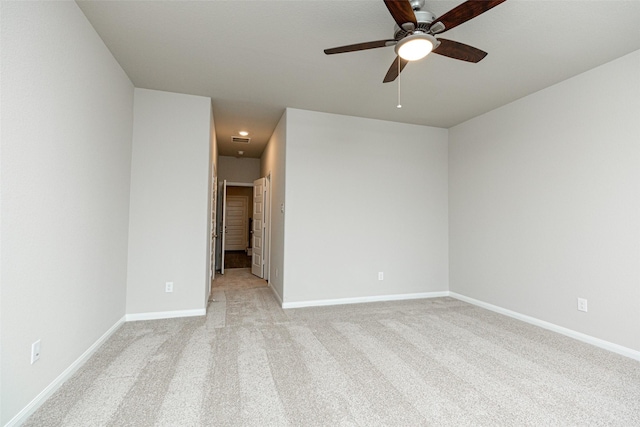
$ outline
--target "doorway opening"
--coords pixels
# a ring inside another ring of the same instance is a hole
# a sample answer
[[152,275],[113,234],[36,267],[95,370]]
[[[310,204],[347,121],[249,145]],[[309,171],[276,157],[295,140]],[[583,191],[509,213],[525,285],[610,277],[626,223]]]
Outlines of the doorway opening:
[[223,236],[223,242],[221,265],[220,271],[224,275],[225,269],[236,268],[251,268],[252,249],[253,197],[253,184],[243,183],[231,183],[225,181],[223,187],[224,194],[223,201],[223,220],[221,232]]
[[221,190],[222,202],[221,207],[222,219],[220,228],[221,242],[220,274],[224,275],[227,268],[250,268],[251,274],[268,281],[270,214],[269,216],[270,202],[270,177],[257,179],[252,183],[239,183],[223,181]]
[[[220,291],[269,286],[271,207],[271,174],[267,173],[267,177],[257,179],[252,183],[238,183],[222,181],[220,193],[221,205],[220,204],[221,220],[219,231],[221,244],[220,274],[211,284],[210,294],[215,302],[217,296],[222,298]],[[229,237],[229,246],[227,246],[227,237]]]

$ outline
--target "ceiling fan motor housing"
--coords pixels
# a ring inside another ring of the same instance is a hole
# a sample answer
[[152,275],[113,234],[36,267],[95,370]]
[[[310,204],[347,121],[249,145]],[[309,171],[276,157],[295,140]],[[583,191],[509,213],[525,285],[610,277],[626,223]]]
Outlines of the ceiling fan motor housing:
[[396,24],[394,27],[394,37],[397,41],[411,34],[416,31],[425,33],[429,33],[430,26],[435,21],[436,17],[432,12],[426,11],[417,10],[414,11],[416,18],[417,23],[417,27],[412,31],[408,31],[400,27]]

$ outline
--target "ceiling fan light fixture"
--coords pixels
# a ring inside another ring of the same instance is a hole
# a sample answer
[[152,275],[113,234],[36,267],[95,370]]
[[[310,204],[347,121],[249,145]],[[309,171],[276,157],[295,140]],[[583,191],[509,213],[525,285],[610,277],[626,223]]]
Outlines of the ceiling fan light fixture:
[[420,32],[416,32],[400,40],[395,47],[396,54],[407,61],[414,61],[419,60],[427,56],[438,44],[437,38],[429,34]]

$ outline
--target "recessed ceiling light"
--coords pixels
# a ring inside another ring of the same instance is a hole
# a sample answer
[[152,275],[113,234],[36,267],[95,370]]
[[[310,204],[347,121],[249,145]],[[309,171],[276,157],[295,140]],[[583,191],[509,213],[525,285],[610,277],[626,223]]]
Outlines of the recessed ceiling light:
[[243,136],[247,136],[250,134],[246,131],[241,131],[240,130],[239,135]]

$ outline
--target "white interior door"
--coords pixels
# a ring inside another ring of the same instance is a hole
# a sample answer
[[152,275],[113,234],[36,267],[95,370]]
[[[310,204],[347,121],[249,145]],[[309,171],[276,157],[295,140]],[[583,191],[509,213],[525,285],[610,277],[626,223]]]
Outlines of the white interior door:
[[223,179],[223,188],[222,192],[223,196],[222,211],[222,224],[220,232],[221,236],[221,274],[224,274],[225,249],[226,222],[226,200],[227,196],[226,195],[227,181]]
[[240,196],[228,195],[226,201],[226,212],[225,216],[226,222],[226,240],[225,249],[230,251],[235,250],[240,250],[245,251],[248,246],[248,220],[249,198],[246,196]]
[[262,251],[263,263],[264,267],[263,274],[264,272],[263,278],[268,281],[270,281],[270,251],[271,229],[271,178],[270,174],[265,178],[264,205],[264,241]]
[[265,226],[264,222],[265,218],[264,208],[265,196],[265,177],[254,181],[253,213],[252,256],[252,274],[264,279],[264,260],[263,255],[265,238]]
[[[209,282],[213,280],[215,276],[216,248],[217,232],[216,214],[217,204],[217,178],[215,175],[215,168],[212,171],[212,183],[211,206],[211,224],[210,229],[211,233],[210,240],[210,253],[211,257],[210,262],[210,277]],[[209,284],[209,292],[211,285]]]

